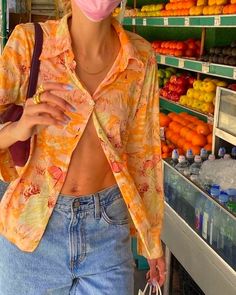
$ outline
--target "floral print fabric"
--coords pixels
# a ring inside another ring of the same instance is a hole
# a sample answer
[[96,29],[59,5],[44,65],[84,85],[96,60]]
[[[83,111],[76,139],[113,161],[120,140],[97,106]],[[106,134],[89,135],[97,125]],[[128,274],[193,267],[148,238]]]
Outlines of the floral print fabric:
[[[117,21],[113,20],[113,25],[119,36],[121,44],[121,50],[112,68],[92,97],[81,84],[75,73],[76,65],[71,45],[71,41],[67,23],[70,14],[57,21],[49,21],[41,24],[44,32],[44,44],[41,56],[41,64],[39,78],[39,85],[48,81],[66,83],[73,86],[73,90],[57,93],[77,108],[77,112],[68,114],[72,120],[64,129],[53,126],[42,129],[37,136],[32,137],[30,157],[24,168],[14,166],[8,150],[0,150],[0,175],[2,179],[11,183],[0,204],[0,233],[24,251],[32,252],[40,242],[56,202],[66,176],[72,154],[82,135],[88,120],[91,115],[104,151],[130,213],[133,224],[138,235],[138,252],[148,258],[157,258],[163,255],[160,237],[162,225],[164,205],[160,139],[159,134],[159,103],[157,79],[157,69],[155,56],[148,42],[137,35],[124,30]],[[10,102],[24,105],[28,83],[34,40],[34,27],[31,23],[17,26],[11,36],[0,60],[0,111],[4,110]]]

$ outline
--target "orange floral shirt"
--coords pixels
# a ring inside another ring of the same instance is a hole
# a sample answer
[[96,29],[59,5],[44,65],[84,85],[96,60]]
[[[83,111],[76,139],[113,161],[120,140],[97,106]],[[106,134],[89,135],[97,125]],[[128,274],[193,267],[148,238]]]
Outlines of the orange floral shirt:
[[[68,113],[72,120],[64,129],[53,126],[42,129],[36,137],[32,137],[30,157],[26,165],[22,168],[14,166],[8,150],[0,150],[0,175],[3,181],[12,181],[0,203],[0,233],[22,250],[29,252],[34,251],[42,237],[64,182],[72,154],[81,137],[91,114],[103,149],[128,208],[129,212],[138,235],[138,252],[148,258],[157,258],[163,255],[160,237],[164,208],[161,151],[159,132],[159,103],[156,60],[150,44],[138,35],[125,31],[117,21],[113,19],[113,25],[117,32],[121,43],[121,50],[112,68],[92,97],[81,84],[75,73],[75,64],[68,27],[69,14],[58,21],[48,21],[41,24],[44,32],[44,44],[41,56],[41,64],[39,78],[39,85],[48,81],[66,83],[72,85],[74,90],[58,94],[77,108],[77,113]],[[4,110],[10,102],[24,105],[29,77],[32,53],[34,45],[34,26],[30,24],[17,25],[5,48],[0,61],[0,111]]]

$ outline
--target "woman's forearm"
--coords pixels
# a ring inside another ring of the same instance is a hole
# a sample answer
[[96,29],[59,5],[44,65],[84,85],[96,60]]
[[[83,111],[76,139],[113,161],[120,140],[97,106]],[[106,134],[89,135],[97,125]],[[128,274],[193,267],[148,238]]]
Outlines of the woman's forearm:
[[3,150],[8,148],[18,141],[15,135],[16,133],[16,128],[17,122],[12,122],[2,128],[1,130],[0,128],[0,150]]

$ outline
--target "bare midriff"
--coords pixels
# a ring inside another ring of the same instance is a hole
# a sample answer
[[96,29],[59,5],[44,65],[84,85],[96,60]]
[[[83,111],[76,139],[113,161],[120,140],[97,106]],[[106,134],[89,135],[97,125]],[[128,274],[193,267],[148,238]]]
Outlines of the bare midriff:
[[[66,179],[61,191],[61,194],[77,197],[95,193],[108,187],[115,185],[116,181],[108,161],[103,150],[93,122],[93,116],[91,115],[85,130],[76,148],[73,153]],[[111,61],[110,67],[97,75],[90,76],[89,74],[78,68],[77,71],[77,75],[84,86],[91,95],[95,92],[98,87],[107,75],[117,56],[120,48],[119,42],[117,42],[116,54],[114,56],[114,60]]]

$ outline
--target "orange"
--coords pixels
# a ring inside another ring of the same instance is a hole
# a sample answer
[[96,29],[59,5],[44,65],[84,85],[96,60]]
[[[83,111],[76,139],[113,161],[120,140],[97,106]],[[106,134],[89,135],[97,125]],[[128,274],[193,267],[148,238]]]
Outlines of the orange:
[[178,151],[179,155],[184,155],[184,150],[182,148],[178,148]]
[[210,134],[210,130],[207,124],[199,124],[196,129],[197,133],[200,134],[204,135],[206,136]]
[[210,133],[207,137],[207,140],[208,144],[212,144],[213,138],[212,132],[211,135]]
[[167,114],[169,115],[168,116],[172,119],[176,116],[176,113],[171,112]]
[[173,135],[173,131],[168,128],[168,130],[166,130],[165,135],[166,139],[170,140],[171,136]]
[[204,146],[204,150],[205,149],[210,152],[212,151],[212,144],[208,144]]
[[187,125],[189,129],[190,128],[192,130],[196,130],[196,124],[192,123],[191,123]]
[[171,119],[171,118],[164,114],[160,113],[160,117],[159,115],[160,121],[160,127],[168,127],[169,123],[170,125]]
[[205,144],[206,146],[207,140],[205,136],[200,134],[196,134],[192,139],[192,144],[194,145],[203,147]]
[[184,148],[183,147],[186,141],[184,138],[180,137],[177,142],[177,146],[180,148]]
[[181,112],[183,113],[179,113],[179,116],[186,118],[185,117],[189,115],[185,112]]
[[165,153],[169,153],[170,151],[170,150],[169,146],[165,144],[165,145],[162,146],[162,152]]
[[185,137],[185,135],[191,130],[187,127],[182,127],[180,131],[180,135],[181,137]]
[[194,155],[200,155],[200,153],[201,147],[193,145],[192,146],[191,148]]
[[188,120],[192,122],[193,123],[194,123],[199,120],[195,117],[190,115],[189,114]]
[[177,122],[173,121],[169,124],[169,128],[174,131],[175,128],[178,127],[179,124]]
[[162,158],[165,159],[169,157],[169,154],[167,153],[162,153]]
[[186,141],[183,147],[183,149],[185,152],[192,147],[192,143],[187,141]]
[[179,134],[174,133],[171,138],[172,139],[170,139],[172,143],[177,144],[177,142],[179,138]]
[[175,145],[171,143],[168,145],[171,150],[175,149]]
[[173,130],[174,132],[179,134],[181,129],[182,129],[183,126],[181,124],[175,123],[177,124],[173,126]]
[[193,131],[190,131],[186,134],[185,139],[190,142],[191,142],[193,138],[197,135],[197,133]]

